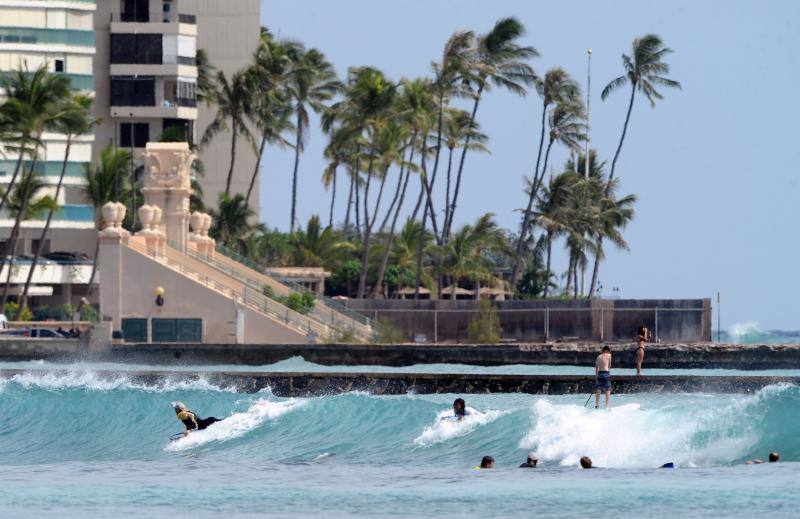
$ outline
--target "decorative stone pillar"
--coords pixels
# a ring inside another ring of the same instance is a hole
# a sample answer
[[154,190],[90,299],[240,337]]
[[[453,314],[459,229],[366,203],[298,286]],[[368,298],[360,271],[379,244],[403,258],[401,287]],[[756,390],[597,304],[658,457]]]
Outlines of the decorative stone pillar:
[[108,202],[101,208],[104,224],[104,228],[98,232],[99,245],[98,250],[98,268],[100,289],[100,306],[102,315],[110,317],[113,323],[113,329],[118,330],[121,326],[122,304],[121,292],[122,272],[122,265],[121,246],[127,238],[128,233],[121,226],[125,213],[124,205],[114,202]]
[[191,152],[187,143],[151,143],[147,143],[145,155],[146,169],[142,190],[146,204],[157,206],[163,213],[163,222],[158,225],[169,244],[180,251],[185,252],[188,239],[189,209],[189,199],[191,192],[190,169],[196,156]]

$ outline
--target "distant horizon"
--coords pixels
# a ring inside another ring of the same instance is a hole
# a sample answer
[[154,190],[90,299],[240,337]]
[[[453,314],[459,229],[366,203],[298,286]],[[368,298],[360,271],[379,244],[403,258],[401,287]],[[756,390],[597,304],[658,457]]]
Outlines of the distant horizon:
[[[621,194],[637,194],[636,216],[624,233],[631,251],[608,250],[599,276],[606,295],[616,286],[622,298],[712,298],[715,307],[717,290],[722,296],[722,328],[753,321],[766,330],[800,329],[792,295],[800,285],[790,274],[798,247],[784,236],[793,236],[793,223],[800,220],[796,202],[800,194],[797,173],[784,165],[797,164],[800,154],[788,126],[800,116],[798,102],[788,102],[771,85],[795,85],[800,63],[795,49],[800,40],[790,21],[800,18],[800,5],[790,2],[774,2],[767,8],[754,2],[736,1],[724,8],[682,0],[665,5],[645,5],[628,1],[599,3],[584,1],[567,5],[509,2],[443,1],[432,4],[411,0],[400,10],[359,0],[343,0],[336,3],[263,0],[262,21],[277,37],[297,39],[324,52],[342,78],[349,66],[372,65],[384,71],[393,80],[430,74],[430,61],[437,59],[448,36],[461,27],[485,33],[499,17],[517,16],[528,28],[524,43],[535,46],[542,55],[531,63],[540,75],[555,66],[563,66],[586,88],[586,50],[592,47],[591,140],[609,166],[623,123],[628,96],[622,91],[601,102],[599,93],[608,81],[622,73],[621,54],[629,51],[632,39],[652,31],[676,52],[668,57],[672,77],[683,83],[683,91],[664,91],[665,97],[653,111],[642,98],[637,101],[617,170]],[[523,176],[531,173],[535,159],[541,103],[534,93],[522,98],[495,90],[483,100],[476,118],[490,138],[491,155],[469,154],[463,196],[455,223],[462,226],[485,212],[495,212],[499,225],[515,233],[519,226]],[[261,195],[262,220],[269,226],[288,230],[288,199],[292,152],[269,149],[263,162]],[[301,226],[315,213],[326,222],[329,197],[319,181],[325,164],[321,153],[326,142],[314,118],[306,151],[301,157],[298,217]],[[562,166],[568,155],[563,148],[554,151],[551,171]],[[573,22],[567,39],[556,21],[568,17]],[[337,221],[343,220],[344,204],[337,204]]]

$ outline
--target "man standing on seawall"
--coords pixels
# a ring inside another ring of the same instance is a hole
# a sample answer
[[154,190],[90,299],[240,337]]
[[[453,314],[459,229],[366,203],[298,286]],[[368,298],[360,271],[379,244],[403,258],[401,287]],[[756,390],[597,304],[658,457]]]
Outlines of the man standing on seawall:
[[611,354],[610,348],[607,345],[602,348],[602,352],[598,356],[596,362],[596,404],[595,408],[598,409],[600,404],[600,397],[601,391],[605,392],[605,407],[609,409],[611,393],[611,381],[610,376]]

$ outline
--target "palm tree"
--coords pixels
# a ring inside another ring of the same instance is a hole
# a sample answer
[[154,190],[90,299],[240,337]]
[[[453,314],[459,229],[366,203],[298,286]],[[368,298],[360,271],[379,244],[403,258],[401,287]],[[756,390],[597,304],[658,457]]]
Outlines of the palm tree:
[[196,66],[197,70],[196,93],[197,100],[209,107],[214,102],[216,93],[216,86],[213,73],[214,68],[209,61],[207,53],[202,49],[196,49]]
[[[608,199],[611,192],[615,176],[616,166],[625,138],[630,120],[636,92],[640,91],[647,99],[653,109],[656,101],[663,99],[663,95],[657,90],[656,86],[681,89],[680,83],[665,76],[670,72],[670,66],[663,61],[664,57],[673,52],[670,48],[664,46],[660,36],[653,34],[648,34],[642,37],[633,40],[631,56],[623,53],[622,58],[625,73],[609,82],[601,93],[601,97],[604,101],[612,92],[629,83],[631,87],[629,102],[621,135],[612,163],[610,173],[606,183],[606,194]],[[593,271],[593,280],[596,281],[599,268],[600,257],[595,257],[595,263]],[[589,296],[593,297],[595,289],[594,281],[590,288]],[[598,251],[602,252],[602,236],[597,243]]]
[[341,257],[344,252],[354,250],[354,246],[348,241],[344,239],[330,226],[323,228],[318,216],[314,215],[309,220],[305,230],[297,230],[291,237],[293,249],[293,264],[297,266],[319,267],[332,268]]
[[[471,80],[474,84],[474,102],[470,118],[474,123],[482,93],[493,84],[521,96],[526,96],[526,86],[535,83],[535,72],[525,61],[539,56],[537,50],[530,46],[521,46],[517,42],[525,33],[524,27],[518,19],[511,17],[498,20],[490,32],[479,37],[471,64],[474,71]],[[459,194],[466,154],[469,148],[470,137],[468,136],[462,149],[448,220],[443,227],[443,236],[446,241],[450,232]]]
[[16,219],[10,235],[8,250],[11,254],[8,258],[8,270],[0,304],[0,308],[4,308],[7,301],[15,259],[14,253],[23,221],[40,217],[45,211],[57,209],[57,204],[53,198],[48,195],[36,198],[39,193],[45,186],[33,169],[24,173],[19,182],[15,187],[9,199],[9,214]]
[[231,197],[225,193],[220,193],[218,201],[218,211],[211,211],[213,224],[209,234],[224,245],[241,253],[243,241],[254,228],[249,222],[254,213],[245,202],[244,196],[238,193]]
[[[61,170],[53,199],[57,202],[59,199],[74,137],[88,133],[98,121],[91,118],[89,112],[93,101],[90,97],[75,93],[68,101],[61,117],[55,122],[57,132],[66,135],[66,142],[63,161]],[[48,234],[55,211],[50,210],[41,233],[23,291],[20,298],[17,320],[21,318],[22,313],[27,304],[27,297],[34,273],[39,261],[46,238]]]
[[262,136],[255,166],[245,200],[248,204],[260,169],[265,147],[268,143],[283,148],[289,145],[288,141],[283,137],[284,133],[296,129],[291,122],[292,111],[286,84],[294,62],[303,49],[299,43],[290,40],[278,41],[274,39],[269,31],[262,27],[261,39],[254,56],[254,62],[250,70],[251,89],[253,94],[255,122]]
[[201,146],[205,146],[220,132],[228,130],[230,120],[231,140],[231,160],[226,182],[225,194],[229,196],[235,165],[237,139],[240,133],[255,150],[256,146],[255,140],[247,124],[248,119],[253,118],[253,105],[248,70],[242,70],[233,74],[229,79],[222,70],[217,73],[216,81],[218,89],[214,98],[218,108],[212,122],[206,129],[201,140]]
[[[83,173],[85,182],[84,193],[87,200],[94,209],[94,216],[96,229],[102,229],[106,226],[102,214],[102,207],[107,203],[116,199],[117,185],[119,186],[119,199],[128,199],[131,156],[128,150],[116,149],[111,145],[101,151],[100,160],[96,165],[85,164]],[[92,293],[94,279],[96,275],[99,246],[99,241],[97,241],[93,258],[93,266],[88,285],[87,298]]]
[[559,103],[573,104],[580,101],[580,88],[577,83],[567,72],[560,68],[555,68],[548,71],[542,79],[536,79],[536,89],[542,100],[541,128],[536,163],[532,178],[527,205],[523,217],[519,240],[517,244],[517,250],[512,268],[511,285],[515,287],[519,278],[522,254],[522,246],[529,228],[534,204],[537,197],[546,168],[539,169],[541,160],[546,129],[546,123],[549,106]]
[[467,149],[488,153],[489,151],[486,145],[488,141],[488,136],[480,131],[478,123],[465,110],[449,109],[445,120],[444,139],[448,153],[445,198],[445,222],[449,222],[450,207],[452,159],[454,149],[458,148]]
[[319,50],[313,48],[306,51],[301,51],[297,57],[286,85],[288,96],[292,101],[292,107],[296,117],[295,126],[296,135],[295,144],[295,155],[292,185],[292,199],[290,219],[290,231],[294,232],[296,220],[297,188],[298,171],[300,155],[304,150],[309,122],[309,108],[316,113],[320,113],[326,109],[326,102],[330,101],[342,88],[342,84],[338,79],[333,67]]
[[632,46],[632,55],[623,54],[622,58],[625,74],[614,79],[602,90],[601,97],[604,101],[614,91],[628,83],[632,86],[625,120],[619,143],[612,162],[610,174],[608,178],[609,185],[614,180],[616,164],[622,148],[629,123],[636,92],[640,90],[654,108],[656,100],[664,99],[662,94],[656,90],[656,85],[672,88],[681,88],[680,83],[666,77],[670,70],[669,65],[662,60],[665,56],[673,52],[670,48],[664,47],[661,38],[654,34],[648,34],[642,37],[634,39]]
[[[536,223],[545,231],[546,259],[546,280],[551,279],[552,275],[551,261],[553,241],[566,231],[568,224],[568,217],[567,206],[572,186],[577,178],[572,171],[569,170],[550,179],[549,184],[543,190],[542,196],[538,199]],[[548,282],[544,286],[543,297],[547,298],[550,286]]]
[[6,140],[6,148],[14,151],[19,155],[10,181],[0,200],[0,212],[4,208],[20,173],[25,156],[30,154],[35,157],[41,142],[41,135],[52,123],[57,116],[56,109],[62,101],[68,97],[70,89],[70,81],[67,76],[60,74],[49,74],[46,63],[30,73],[26,63],[25,67],[3,75],[1,84],[6,100],[0,108],[0,113],[7,122],[10,135]]

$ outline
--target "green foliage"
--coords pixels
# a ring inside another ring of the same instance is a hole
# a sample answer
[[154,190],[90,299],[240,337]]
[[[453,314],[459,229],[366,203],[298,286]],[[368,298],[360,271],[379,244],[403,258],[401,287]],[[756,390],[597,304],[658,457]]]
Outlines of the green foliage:
[[308,314],[314,309],[316,301],[313,293],[309,292],[305,292],[301,293],[297,292],[293,292],[286,296],[281,296],[275,293],[271,286],[264,286],[262,290],[263,294],[267,297],[274,300],[287,307],[304,315]]
[[[14,320],[18,312],[19,306],[16,302],[6,302],[4,309],[4,313],[8,320]],[[32,321],[33,315],[29,308],[25,307],[22,312],[21,319],[23,321]]]
[[340,328],[333,331],[330,337],[325,340],[325,344],[347,344],[359,342],[356,337],[354,331],[350,328]]
[[87,304],[83,304],[80,309],[81,321],[100,322],[100,315],[97,309],[92,306]]
[[493,344],[499,342],[502,334],[498,315],[496,310],[488,300],[481,299],[478,305],[478,311],[475,316],[468,325],[467,334],[470,342],[477,344]]
[[391,320],[385,318],[381,318],[376,321],[373,326],[374,334],[373,342],[377,344],[382,344],[401,343],[410,342],[404,331],[393,324]]

